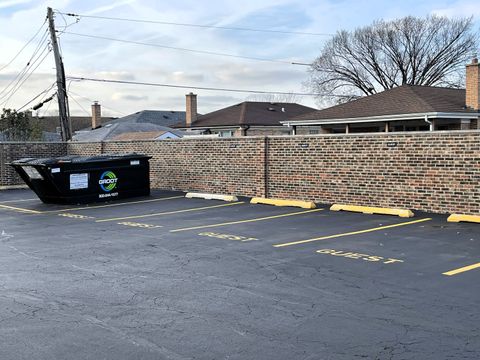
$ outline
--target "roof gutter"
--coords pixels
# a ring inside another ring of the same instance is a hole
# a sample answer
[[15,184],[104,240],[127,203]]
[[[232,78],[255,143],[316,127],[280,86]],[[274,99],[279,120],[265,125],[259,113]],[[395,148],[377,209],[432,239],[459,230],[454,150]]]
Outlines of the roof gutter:
[[401,114],[378,116],[351,118],[344,118],[321,120],[310,119],[294,121],[296,120],[281,121],[280,123],[286,126],[318,125],[338,124],[357,123],[388,122],[392,121],[413,120],[421,120],[427,118],[438,118],[475,119],[480,117],[480,113],[466,113],[444,112],[431,112],[429,113],[423,113]]
[[433,131],[434,129],[434,125],[432,121],[428,120],[428,114],[425,114],[425,118],[424,121],[428,123],[430,127],[430,131]]

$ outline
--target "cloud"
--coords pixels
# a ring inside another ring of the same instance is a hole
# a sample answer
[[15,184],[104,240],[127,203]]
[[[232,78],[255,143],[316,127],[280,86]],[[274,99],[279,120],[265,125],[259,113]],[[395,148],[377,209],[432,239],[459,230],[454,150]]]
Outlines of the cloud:
[[450,17],[468,17],[473,16],[477,18],[480,17],[480,7],[478,1],[457,1],[448,7],[437,9],[432,10],[432,13],[438,15]]
[[171,74],[167,76],[167,81],[171,81],[178,84],[184,84],[193,83],[193,84],[197,83],[201,83],[204,79],[205,78],[204,74],[198,73],[186,73],[183,71],[176,71]]
[[[135,80],[135,75],[132,73],[128,71],[100,71],[95,73],[94,72],[94,77],[98,78],[114,80],[118,80],[131,81]],[[88,74],[88,72],[87,72],[83,74]]]
[[0,9],[19,5],[26,4],[31,2],[31,0],[9,0],[0,2]]
[[86,14],[91,15],[93,15],[105,12],[121,7],[125,5],[128,5],[136,2],[136,0],[126,0],[124,1],[111,3],[111,4],[99,7],[98,7],[87,12]]
[[116,101],[120,100],[133,101],[135,102],[140,101],[146,101],[150,98],[146,95],[127,94],[121,93],[114,93],[111,97],[111,99]]
[[[341,29],[350,30],[379,18],[392,18],[413,13],[420,16],[434,12],[463,15],[478,14],[480,9],[474,1],[425,1],[407,0],[386,5],[384,0],[359,1],[307,0],[300,1],[284,0],[209,0],[208,4],[194,0],[171,1],[135,0],[0,0],[0,15],[3,23],[0,29],[0,66],[7,63],[36,32],[44,20],[47,5],[65,12],[85,14],[99,14],[111,17],[154,20],[169,22],[276,29],[324,33],[333,33]],[[304,92],[302,85],[308,78],[307,67],[199,54],[67,35],[63,33],[61,40],[66,75],[204,87]],[[323,43],[329,37],[261,33],[132,22],[82,18],[78,23],[69,27],[68,31],[208,51],[274,59],[293,59],[303,62],[311,61],[319,54]],[[88,108],[92,100],[99,100],[104,107],[128,114],[145,109],[185,110],[185,93],[192,91],[198,93],[199,111],[204,113],[244,101],[250,94],[188,89],[181,89],[87,82],[72,82],[70,89],[85,98],[74,97],[82,106]],[[11,100],[12,106],[21,106],[54,81],[55,71],[51,55],[45,64],[36,71],[45,78],[32,76]],[[0,73],[0,91],[23,67],[37,45],[35,40],[13,64]],[[84,112],[75,102],[70,102],[71,112],[74,116]],[[313,98],[306,97],[300,100],[304,105],[314,105]],[[56,20],[59,30],[65,24],[59,15]],[[53,101],[50,112],[57,107]],[[75,20],[67,17],[68,22]]]

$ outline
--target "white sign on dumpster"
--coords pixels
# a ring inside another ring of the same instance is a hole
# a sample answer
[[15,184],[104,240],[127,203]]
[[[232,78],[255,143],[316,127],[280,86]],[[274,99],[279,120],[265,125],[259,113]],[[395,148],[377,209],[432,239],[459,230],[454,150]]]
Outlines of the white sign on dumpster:
[[70,190],[83,189],[89,188],[88,187],[88,173],[78,173],[76,174],[70,174]]

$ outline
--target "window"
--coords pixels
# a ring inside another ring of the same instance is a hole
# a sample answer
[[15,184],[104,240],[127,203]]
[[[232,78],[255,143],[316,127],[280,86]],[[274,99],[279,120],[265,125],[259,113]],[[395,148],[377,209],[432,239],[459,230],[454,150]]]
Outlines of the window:
[[319,131],[317,130],[309,130],[309,134],[313,134],[311,135],[315,134],[319,134]]
[[233,137],[233,131],[220,131],[219,133],[220,137],[225,137],[225,138],[229,137]]
[[395,132],[399,132],[404,131],[404,126],[402,125],[396,125],[398,126],[394,126],[394,130]]

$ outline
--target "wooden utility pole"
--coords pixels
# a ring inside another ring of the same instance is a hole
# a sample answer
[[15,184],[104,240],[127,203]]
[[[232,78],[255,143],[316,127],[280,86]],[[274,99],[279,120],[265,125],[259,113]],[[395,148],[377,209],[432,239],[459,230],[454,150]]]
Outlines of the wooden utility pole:
[[49,21],[49,29],[51,38],[51,42],[55,60],[57,83],[57,93],[59,112],[59,116],[62,139],[64,141],[71,140],[72,136],[69,114],[68,100],[66,88],[66,82],[63,62],[59,50],[55,29],[54,16],[52,8],[48,7],[47,13],[47,17]]

